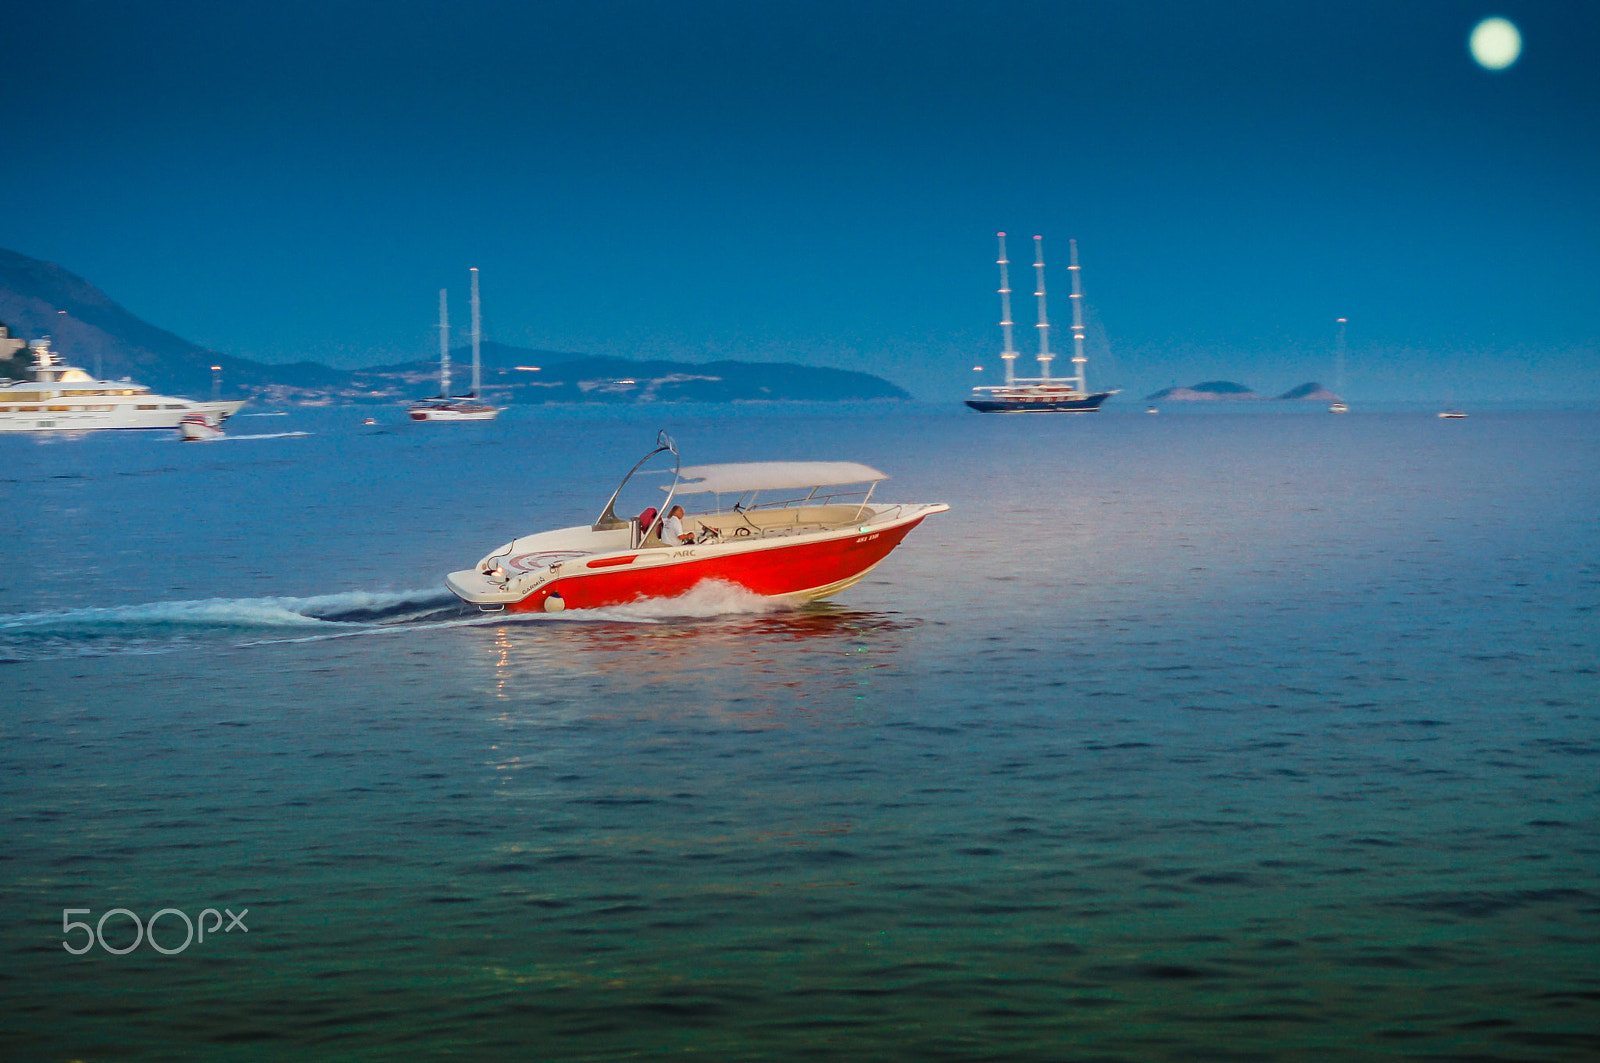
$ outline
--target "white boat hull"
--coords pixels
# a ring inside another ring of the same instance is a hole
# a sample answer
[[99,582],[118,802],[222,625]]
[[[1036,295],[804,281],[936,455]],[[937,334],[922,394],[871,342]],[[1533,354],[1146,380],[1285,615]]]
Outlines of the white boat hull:
[[183,418],[178,427],[181,438],[185,441],[206,441],[224,438],[224,434],[221,428],[207,420],[203,416],[194,415]]
[[408,412],[411,419],[418,421],[483,421],[496,419],[498,408],[480,405],[454,404],[446,406],[435,406],[413,407]]
[[40,402],[9,402],[0,394],[0,432],[51,432],[119,429],[175,429],[186,416],[198,414],[217,424],[233,415],[244,405],[244,401],[202,402],[164,396],[136,395],[138,401],[120,402],[113,398],[97,396],[85,398],[63,396]]

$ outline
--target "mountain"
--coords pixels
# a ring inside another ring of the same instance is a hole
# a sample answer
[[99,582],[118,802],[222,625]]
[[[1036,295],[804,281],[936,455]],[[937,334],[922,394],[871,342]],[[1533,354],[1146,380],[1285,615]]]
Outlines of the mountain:
[[[312,362],[271,365],[208,350],[138,319],[88,282],[58,266],[0,248],[0,322],[10,327],[12,336],[31,340],[49,334],[61,359],[113,380],[126,376],[161,393],[210,396],[214,366],[220,366],[226,391],[268,405],[391,404],[438,394],[438,362],[415,361],[356,370],[335,369]],[[533,350],[484,341],[480,346],[484,394],[492,401],[518,403],[575,402],[620,404],[659,401],[822,400],[909,399],[906,391],[871,374],[785,363],[639,361]],[[470,386],[470,348],[452,351],[452,390],[460,393]],[[23,366],[0,362],[0,374],[21,375]]]
[[1171,401],[1259,400],[1263,397],[1243,385],[1226,381],[1213,381],[1197,384],[1191,387],[1168,387],[1146,397],[1148,401],[1162,400]]
[[211,365],[224,364],[226,369],[239,368],[240,359],[229,360],[136,318],[89,283],[58,266],[0,248],[0,321],[9,326],[13,337],[28,339],[51,335],[54,348],[68,360],[93,371],[97,363],[107,378],[131,377],[161,392],[203,393],[211,390]]
[[[1213,381],[1186,387],[1175,386],[1163,389],[1147,397],[1147,401],[1205,401],[1260,400],[1266,398],[1243,385],[1227,381]],[[1310,401],[1324,402],[1337,401],[1339,397],[1317,382],[1307,382],[1277,397],[1278,400]]]
[[1279,400],[1328,402],[1339,401],[1340,397],[1319,383],[1315,382],[1307,382],[1279,396]]
[[[725,401],[869,399],[909,399],[907,392],[870,374],[786,363],[640,361],[535,351],[487,342],[481,345],[481,374],[485,395],[517,404],[555,402],[626,403],[660,401],[720,402]],[[421,361],[360,371],[353,375],[374,388],[399,388],[412,395],[437,393],[438,363]],[[464,391],[470,382],[470,347],[452,350],[452,391]]]

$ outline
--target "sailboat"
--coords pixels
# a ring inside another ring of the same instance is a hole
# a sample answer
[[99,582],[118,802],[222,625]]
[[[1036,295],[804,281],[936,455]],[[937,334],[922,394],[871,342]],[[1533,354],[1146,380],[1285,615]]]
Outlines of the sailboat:
[[410,419],[418,421],[470,421],[493,420],[500,409],[480,402],[481,372],[481,329],[478,268],[471,268],[472,352],[472,387],[469,395],[452,397],[450,391],[449,330],[446,289],[440,289],[440,336],[441,368],[440,396],[412,404],[408,409]]
[[1050,374],[1049,325],[1046,309],[1042,237],[1035,236],[1037,283],[1040,376],[1036,378],[1017,378],[1013,367],[1018,354],[1013,345],[1005,235],[1002,231],[999,237],[1002,313],[1004,347],[1001,356],[1005,364],[1006,384],[975,387],[966,405],[981,412],[1094,412],[1116,391],[1089,393],[1086,382],[1080,270],[1075,239],[1071,241],[1070,271],[1072,279],[1073,334],[1074,350],[1072,360],[1075,372],[1073,376],[1053,379]]
[[[1338,395],[1342,395],[1345,389],[1344,378],[1344,372],[1346,352],[1345,331],[1348,319],[1342,317],[1337,319],[1338,333],[1336,356],[1335,387]],[[1329,406],[1329,412],[1341,414],[1349,412],[1349,406],[1343,399],[1336,396]]]

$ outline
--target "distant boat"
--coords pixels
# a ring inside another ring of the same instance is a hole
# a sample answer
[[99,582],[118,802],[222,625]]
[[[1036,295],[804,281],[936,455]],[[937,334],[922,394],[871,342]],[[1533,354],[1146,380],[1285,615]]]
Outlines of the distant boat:
[[1347,404],[1341,401],[1335,401],[1329,405],[1329,411],[1333,413],[1347,413],[1349,408]]
[[206,441],[224,438],[224,433],[219,425],[213,423],[203,414],[191,414],[182,418],[178,426],[180,438],[185,441]]
[[472,421],[493,420],[500,410],[480,401],[481,380],[480,359],[481,338],[478,269],[471,268],[472,347],[472,390],[467,396],[451,396],[447,300],[447,290],[440,289],[440,318],[441,380],[439,396],[414,403],[407,408],[410,418],[417,421]]
[[1153,405],[1147,407],[1145,412],[1148,414],[1158,414],[1159,412],[1158,408]]
[[148,388],[129,381],[97,380],[80,368],[62,364],[51,349],[47,337],[29,344],[35,359],[32,369],[33,379],[0,387],[0,431],[70,431],[112,429],[175,429],[188,415],[201,414],[219,424],[244,406],[244,400],[200,401],[155,394]]
[[1013,347],[1010,314],[1010,294],[1004,233],[999,233],[1002,315],[1004,346],[1001,356],[1005,363],[1006,380],[1003,385],[978,386],[966,404],[979,412],[1094,412],[1116,391],[1089,393],[1085,377],[1084,332],[1081,307],[1082,299],[1076,241],[1071,241],[1071,261],[1074,354],[1072,358],[1075,376],[1054,379],[1050,375],[1049,325],[1046,312],[1042,237],[1035,236],[1040,350],[1037,356],[1041,375],[1036,378],[1016,378],[1013,366],[1019,353]]
[[1462,410],[1452,408],[1444,410],[1438,413],[1438,418],[1453,419],[1462,419],[1467,417],[1467,414]]

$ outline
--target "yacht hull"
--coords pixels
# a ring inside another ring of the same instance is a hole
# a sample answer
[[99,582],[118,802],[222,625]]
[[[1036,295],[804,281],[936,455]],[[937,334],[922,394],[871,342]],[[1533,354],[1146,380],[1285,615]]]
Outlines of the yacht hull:
[[988,413],[1015,413],[1096,412],[1113,392],[1104,392],[1073,398],[1042,396],[993,396],[967,400],[965,404],[976,411]]
[[43,402],[8,403],[0,399],[0,431],[35,431],[48,432],[101,430],[176,429],[185,417],[198,414],[217,424],[236,413],[244,405],[243,401],[200,402],[161,396],[139,396],[140,402],[114,403],[97,398],[62,397]]

